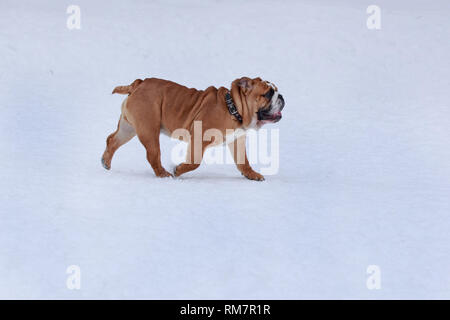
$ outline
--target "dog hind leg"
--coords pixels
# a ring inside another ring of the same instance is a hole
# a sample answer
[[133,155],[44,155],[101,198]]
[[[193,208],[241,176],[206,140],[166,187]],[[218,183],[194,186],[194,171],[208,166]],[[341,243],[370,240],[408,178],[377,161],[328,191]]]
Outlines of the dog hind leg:
[[136,134],[135,130],[131,124],[126,120],[122,114],[120,117],[117,129],[115,132],[108,136],[106,143],[107,145],[101,160],[103,167],[108,170],[111,168],[111,164],[112,158],[117,149],[132,139]]
[[141,142],[144,146],[146,150],[147,159],[153,169],[156,176],[159,177],[171,177],[172,175],[171,173],[167,172],[164,168],[161,163],[161,156],[159,138],[159,132],[156,132],[156,128],[154,133],[152,130],[138,133],[138,137]]

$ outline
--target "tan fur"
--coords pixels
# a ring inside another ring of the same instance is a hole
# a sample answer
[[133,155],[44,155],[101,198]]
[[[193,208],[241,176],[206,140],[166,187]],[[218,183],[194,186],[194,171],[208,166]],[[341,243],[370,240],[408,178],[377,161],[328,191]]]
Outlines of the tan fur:
[[[228,111],[225,101],[225,93],[229,90],[223,87],[217,88],[211,86],[205,90],[200,90],[189,88],[170,81],[153,78],[142,80],[138,79],[128,86],[117,86],[112,93],[130,94],[122,105],[122,112],[116,132],[110,135],[107,140],[107,146],[102,159],[105,168],[109,169],[114,152],[122,145],[127,142],[136,135],[147,150],[147,158],[156,175],[160,177],[173,176],[161,166],[159,136],[162,129],[170,135],[174,130],[182,128],[189,131],[192,138],[189,144],[186,162],[177,166],[174,173],[177,176],[197,168],[201,164],[194,159],[195,149],[193,138],[194,121],[202,121],[203,132],[210,128],[215,128],[221,131],[225,138],[227,129],[247,129],[256,122],[256,112],[267,104],[262,95],[269,89],[269,85],[259,78],[252,79],[245,77],[233,81],[231,88],[231,94],[237,108],[243,119],[243,124],[239,123]],[[236,165],[242,174],[251,180],[263,180],[263,176],[253,170],[249,164],[244,150],[245,160]],[[206,148],[215,142],[213,141],[203,141],[201,146],[195,150],[200,150],[200,161]],[[236,146],[230,149],[236,160]],[[245,135],[238,138],[243,140],[245,149]]]

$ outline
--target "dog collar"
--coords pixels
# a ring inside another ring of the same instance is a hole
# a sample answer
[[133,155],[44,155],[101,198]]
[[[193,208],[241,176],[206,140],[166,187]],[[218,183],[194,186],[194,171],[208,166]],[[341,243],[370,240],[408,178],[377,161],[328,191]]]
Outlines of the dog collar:
[[225,99],[226,103],[229,113],[235,117],[241,124],[243,120],[241,116],[238,111],[234,103],[230,93],[228,90],[225,95]]

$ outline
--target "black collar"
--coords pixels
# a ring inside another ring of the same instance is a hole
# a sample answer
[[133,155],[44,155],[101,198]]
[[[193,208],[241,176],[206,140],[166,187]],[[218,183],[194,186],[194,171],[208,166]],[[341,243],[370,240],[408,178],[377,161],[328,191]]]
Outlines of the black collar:
[[225,99],[226,103],[229,113],[235,117],[241,124],[242,122],[242,118],[237,109],[234,103],[230,93],[228,90],[225,95]]

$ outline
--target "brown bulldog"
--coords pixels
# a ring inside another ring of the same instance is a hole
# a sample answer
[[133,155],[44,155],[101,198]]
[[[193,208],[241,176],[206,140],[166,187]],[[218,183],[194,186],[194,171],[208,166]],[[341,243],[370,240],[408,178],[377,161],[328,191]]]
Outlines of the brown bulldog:
[[[245,149],[245,131],[249,129],[258,129],[265,123],[271,123],[278,122],[281,118],[281,112],[285,103],[276,86],[259,78],[251,79],[247,77],[243,77],[232,82],[230,91],[224,87],[216,88],[212,86],[204,90],[198,90],[186,87],[170,81],[153,78],[142,80],[138,79],[128,86],[117,86],[112,93],[129,94],[122,104],[122,111],[116,131],[107,137],[106,142],[107,146],[102,158],[103,167],[110,170],[112,157],[118,148],[129,141],[136,135],[147,150],[147,158],[157,177],[173,176],[162,167],[160,159],[160,151],[159,136],[161,132],[183,140],[189,143],[186,162],[179,164],[174,171],[175,177],[199,167],[205,148],[226,142],[214,136],[207,141],[194,139],[194,129],[200,123],[201,130],[216,129],[225,138],[238,169],[247,179],[263,181],[264,177],[252,169],[248,161]],[[228,138],[231,130],[235,130],[239,134],[233,134],[231,144]],[[179,135],[180,130],[190,133],[186,136]]]

